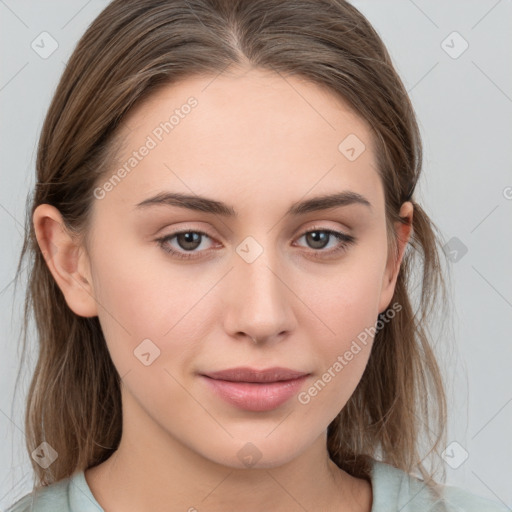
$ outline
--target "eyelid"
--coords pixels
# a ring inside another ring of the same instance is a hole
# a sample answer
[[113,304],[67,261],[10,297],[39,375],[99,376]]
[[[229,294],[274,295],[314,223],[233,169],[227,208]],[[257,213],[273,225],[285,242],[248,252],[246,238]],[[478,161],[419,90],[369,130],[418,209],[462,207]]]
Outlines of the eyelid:
[[191,232],[197,233],[208,236],[210,239],[214,240],[217,238],[211,234],[207,229],[200,228],[196,226],[183,225],[168,233],[165,233],[159,236],[159,238],[169,238],[181,234]]
[[[314,257],[321,258],[326,258],[330,255],[334,255],[347,249],[347,246],[352,244],[356,241],[355,237],[343,231],[325,226],[313,225],[300,231],[300,233],[294,237],[294,241],[314,231],[319,231],[327,233],[338,240],[338,244],[335,248],[327,250],[321,249],[316,250],[311,248],[300,246],[312,253]],[[162,249],[180,259],[197,259],[201,257],[201,254],[209,254],[213,249],[206,249],[202,251],[184,251],[171,248],[165,243],[169,240],[181,234],[192,232],[208,237],[210,240],[215,241],[215,238],[205,230],[199,229],[190,226],[186,226],[169,233],[161,236],[156,239]]]
[[[316,225],[308,226],[307,228],[303,228],[294,235],[294,239],[299,238],[313,231],[321,231],[333,233],[338,233],[348,238],[355,238],[345,231],[338,228],[334,228],[323,225]],[[208,237],[212,240],[216,240],[216,237],[209,233],[208,231],[201,228],[197,228],[196,226],[188,226],[186,225],[176,230],[166,234],[160,236],[159,238],[169,238],[181,234],[191,232],[198,233],[204,235]]]
[[345,236],[349,238],[352,237],[349,232],[350,230],[345,228],[341,228],[337,226],[335,227],[330,226],[323,224],[318,223],[318,220],[316,224],[310,225],[305,228],[301,228],[301,229],[296,236],[302,236],[312,231],[318,231],[335,232]]

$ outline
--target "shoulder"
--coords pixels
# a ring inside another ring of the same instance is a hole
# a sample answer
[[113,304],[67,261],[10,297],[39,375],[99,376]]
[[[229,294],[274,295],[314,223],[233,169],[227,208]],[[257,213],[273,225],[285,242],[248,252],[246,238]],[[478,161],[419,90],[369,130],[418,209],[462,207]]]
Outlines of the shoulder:
[[69,478],[47,486],[39,488],[24,496],[12,505],[6,512],[47,512],[51,511],[60,512],[69,510],[68,503]]
[[493,501],[487,499],[457,487],[451,486],[444,486],[444,490],[445,502],[453,507],[449,511],[479,512],[484,510],[490,512],[510,512],[511,509],[500,503]]
[[75,473],[71,476],[48,486],[41,487],[24,496],[7,509],[6,512],[76,512],[78,509],[81,512],[98,512],[102,510],[89,493],[85,483],[83,470]]
[[439,485],[439,494],[435,495],[432,489],[427,486],[422,480],[390,465],[378,461],[374,461],[371,475],[373,495],[373,503],[371,512],[416,512],[420,511],[437,512],[509,512],[507,507],[479,496],[457,487],[445,485]]

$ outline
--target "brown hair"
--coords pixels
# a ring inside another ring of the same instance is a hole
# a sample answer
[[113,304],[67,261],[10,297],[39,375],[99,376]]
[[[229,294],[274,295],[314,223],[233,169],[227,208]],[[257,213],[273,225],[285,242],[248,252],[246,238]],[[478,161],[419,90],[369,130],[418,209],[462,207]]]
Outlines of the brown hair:
[[[338,466],[355,476],[368,478],[370,458],[377,458],[407,472],[418,470],[428,482],[433,478],[424,465],[427,455],[436,453],[445,440],[446,401],[440,372],[430,341],[427,322],[439,297],[446,299],[436,229],[413,195],[422,167],[422,145],[413,107],[381,38],[358,10],[343,0],[114,0],[91,24],[73,52],[54,95],[42,129],[37,154],[37,184],[27,207],[27,231],[18,266],[18,275],[24,258],[30,258],[23,333],[23,352],[27,341],[27,325],[33,312],[38,335],[39,354],[28,395],[25,423],[28,452],[45,440],[58,452],[58,458],[45,470],[31,460],[40,487],[105,461],[117,448],[122,432],[120,378],[110,358],[98,318],[79,317],[70,310],[49,270],[35,237],[32,215],[38,204],[49,203],[60,211],[68,229],[79,237],[86,236],[95,183],[111,169],[116,153],[118,128],[128,112],[160,87],[194,75],[215,75],[231,66],[250,66],[304,78],[339,95],[371,128],[385,194],[387,227],[393,249],[396,238],[392,222],[405,221],[397,215],[404,200],[414,202],[413,234],[402,263],[392,303],[400,303],[402,310],[377,332],[367,367],[352,397],[328,428],[328,451]],[[410,282],[418,271],[420,290],[414,307]],[[419,441],[427,435],[428,453],[422,459]]]

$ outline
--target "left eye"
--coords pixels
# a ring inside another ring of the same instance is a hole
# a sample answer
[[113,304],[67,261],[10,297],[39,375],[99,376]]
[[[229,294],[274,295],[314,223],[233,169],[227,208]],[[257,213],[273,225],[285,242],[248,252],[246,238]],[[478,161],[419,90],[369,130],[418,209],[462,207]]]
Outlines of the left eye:
[[[188,230],[179,232],[157,239],[157,241],[163,250],[179,258],[185,259],[194,258],[199,251],[195,251],[201,246],[204,237],[212,239],[207,233],[195,230]],[[328,229],[313,229],[302,234],[298,240],[304,237],[312,249],[314,249],[315,256],[321,257],[323,255],[336,253],[347,248],[347,246],[355,241],[355,237],[340,232]],[[332,249],[324,250],[328,243],[334,237],[338,242]],[[173,247],[170,242],[175,238],[178,244],[178,248]]]
[[327,246],[327,242],[328,242],[334,238],[335,240],[345,242],[349,242],[350,237],[342,233],[336,231],[325,229],[317,229],[306,232],[299,238],[305,237],[308,243],[312,244],[310,248],[317,249],[323,249]]

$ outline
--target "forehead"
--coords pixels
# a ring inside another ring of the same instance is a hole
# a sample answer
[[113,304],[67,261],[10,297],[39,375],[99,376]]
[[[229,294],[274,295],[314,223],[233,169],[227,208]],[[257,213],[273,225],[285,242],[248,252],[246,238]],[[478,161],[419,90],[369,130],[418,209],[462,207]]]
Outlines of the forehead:
[[379,195],[380,181],[376,168],[371,133],[364,120],[355,114],[343,100],[327,89],[296,76],[286,76],[272,72],[252,69],[248,71],[223,73],[217,76],[194,76],[160,88],[132,110],[124,120],[120,133],[124,142],[113,172],[124,166],[127,172],[110,195],[111,200],[122,197],[124,202],[132,204],[162,190],[174,190],[223,198],[236,196],[241,203],[257,197],[267,202],[289,193],[295,200],[311,192],[315,194],[349,189],[359,193]]
[[[286,146],[286,141],[307,140],[317,143],[323,138],[327,146],[349,133],[343,133],[348,130],[357,135],[367,146],[371,144],[370,133],[366,122],[353,111],[347,102],[326,87],[297,76],[287,76],[279,73],[257,69],[245,71],[229,71],[216,76],[193,76],[174,83],[161,86],[125,117],[123,135],[136,129],[139,135],[149,133],[170,121],[176,143],[180,138],[180,133],[189,136],[193,130],[194,140],[201,141],[216,134],[218,143],[242,142],[245,148],[255,147],[260,143],[272,141],[271,147]],[[163,138],[170,133],[164,129]],[[211,133],[216,127],[219,131]]]

